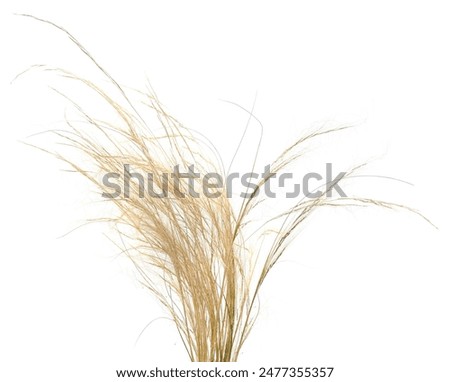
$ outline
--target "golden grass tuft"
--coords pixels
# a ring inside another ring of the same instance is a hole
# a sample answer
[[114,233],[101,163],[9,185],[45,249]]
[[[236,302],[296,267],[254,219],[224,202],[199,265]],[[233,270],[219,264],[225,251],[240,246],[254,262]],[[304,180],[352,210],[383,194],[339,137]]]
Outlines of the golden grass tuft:
[[[320,207],[359,205],[376,205],[389,208],[400,208],[418,212],[401,205],[363,198],[327,198],[324,192],[322,197],[310,200],[301,199],[290,209],[267,220],[254,234],[265,237],[269,223],[279,221],[278,228],[270,237],[269,246],[253,246],[245,227],[253,210],[262,208],[263,192],[257,192],[268,180],[267,176],[261,180],[250,198],[244,199],[236,212],[225,192],[216,198],[209,198],[201,193],[198,198],[190,196],[180,197],[172,182],[168,182],[168,196],[162,198],[140,195],[136,184],[132,182],[129,198],[122,196],[109,199],[117,208],[117,215],[104,217],[115,224],[121,238],[121,249],[134,263],[146,288],[164,305],[173,320],[191,360],[223,362],[236,361],[257,317],[257,296],[269,272],[285,251],[298,229],[313,212]],[[112,172],[122,173],[125,163],[142,173],[154,174],[154,182],[162,190],[164,186],[161,174],[173,172],[173,167],[179,165],[181,169],[195,163],[197,172],[204,173],[216,172],[225,178],[226,174],[198,138],[165,110],[151,88],[140,94],[146,107],[156,116],[164,133],[157,135],[133,105],[124,89],[100,66],[83,46],[65,29],[48,21],[25,15],[51,25],[65,33],[98,68],[120,95],[121,101],[116,101],[101,87],[68,71],[39,66],[41,69],[54,71],[69,80],[80,83],[92,91],[115,112],[119,122],[110,123],[96,119],[84,111],[82,107],[71,101],[88,125],[89,129],[80,129],[68,120],[69,130],[53,132],[71,147],[82,152],[96,168],[95,172],[84,170],[82,165],[64,155],[55,154],[89,180],[103,193],[110,192],[97,175]],[[299,139],[276,157],[271,166],[272,172],[278,173],[301,156],[300,148],[306,143],[322,135],[336,133],[345,127],[326,129],[322,128]],[[327,183],[324,191],[334,186]],[[187,187],[186,182],[181,182],[181,187]]]

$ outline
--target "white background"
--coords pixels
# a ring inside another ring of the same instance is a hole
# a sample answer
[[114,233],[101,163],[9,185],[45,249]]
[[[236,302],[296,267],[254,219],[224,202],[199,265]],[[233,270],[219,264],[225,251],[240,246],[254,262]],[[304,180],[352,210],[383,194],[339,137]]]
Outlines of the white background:
[[[331,161],[342,168],[370,160],[366,173],[396,177],[414,183],[414,187],[397,182],[363,179],[350,184],[359,195],[379,197],[418,208],[440,228],[436,230],[413,214],[375,209],[346,209],[321,211],[310,220],[278,266],[274,268],[262,292],[260,318],[242,352],[238,367],[279,366],[335,366],[333,381],[450,381],[450,299],[448,142],[450,89],[449,10],[445,1],[357,1],[208,1],[54,2],[15,1],[0,5],[1,71],[1,135],[0,378],[5,381],[114,381],[114,369],[162,366],[189,366],[183,346],[169,320],[154,321],[134,344],[142,329],[153,319],[167,315],[138,284],[130,266],[105,237],[108,227],[91,225],[59,238],[94,215],[98,198],[91,186],[77,175],[60,171],[66,167],[51,157],[18,142],[35,133],[63,126],[63,113],[69,106],[47,88],[55,78],[35,71],[10,84],[16,75],[35,63],[63,67],[102,81],[101,76],[69,40],[56,29],[12,13],[27,13],[56,22],[75,35],[121,84],[142,88],[147,75],[164,104],[184,124],[206,134],[229,161],[243,131],[247,115],[220,100],[230,100],[250,109],[257,92],[255,115],[265,124],[262,164],[306,130],[324,121],[357,124],[355,129],[316,144],[312,171]],[[253,147],[258,135],[257,125],[251,125],[246,147]]]

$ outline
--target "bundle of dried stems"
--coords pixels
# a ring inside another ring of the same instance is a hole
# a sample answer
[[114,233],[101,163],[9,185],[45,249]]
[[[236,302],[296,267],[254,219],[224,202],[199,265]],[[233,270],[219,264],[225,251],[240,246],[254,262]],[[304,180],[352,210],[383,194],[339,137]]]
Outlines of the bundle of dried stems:
[[[134,263],[146,288],[162,303],[169,313],[192,361],[236,361],[257,317],[258,294],[269,272],[285,251],[300,226],[317,208],[327,206],[372,205],[416,211],[404,206],[366,198],[342,197],[328,198],[325,192],[334,185],[325,184],[322,196],[314,199],[301,199],[285,212],[272,217],[251,235],[266,236],[268,223],[279,221],[277,231],[271,231],[270,245],[250,246],[249,233],[244,229],[253,210],[261,208],[264,198],[260,190],[270,177],[263,177],[248,198],[243,199],[240,207],[235,210],[225,192],[213,198],[200,194],[197,198],[189,195],[186,182],[181,182],[177,187],[185,187],[183,198],[173,184],[163,184],[164,178],[158,175],[172,172],[175,165],[185,169],[194,162],[199,173],[217,173],[225,177],[224,172],[200,140],[188,129],[167,113],[152,90],[140,93],[147,108],[153,112],[165,133],[157,135],[132,104],[127,93],[69,32],[52,22],[24,15],[51,25],[64,32],[101,72],[120,95],[122,101],[116,101],[101,87],[68,71],[40,66],[41,69],[54,71],[65,78],[82,84],[101,98],[120,119],[120,123],[110,123],[96,119],[84,111],[82,107],[70,100],[89,125],[89,129],[80,129],[70,121],[68,131],[52,131],[67,144],[82,152],[96,168],[97,173],[83,169],[80,164],[64,155],[49,151],[91,181],[104,193],[110,191],[98,177],[98,173],[121,172],[125,163],[148,174],[154,174],[153,181],[157,188],[168,190],[167,197],[154,197],[141,193],[136,183],[131,183],[129,197],[120,196],[109,200],[117,207],[118,214],[104,219],[114,223],[121,237],[123,251]],[[297,140],[274,160],[271,166],[272,173],[278,173],[301,156],[300,148],[309,141],[322,135],[336,133],[346,127],[317,130]]]

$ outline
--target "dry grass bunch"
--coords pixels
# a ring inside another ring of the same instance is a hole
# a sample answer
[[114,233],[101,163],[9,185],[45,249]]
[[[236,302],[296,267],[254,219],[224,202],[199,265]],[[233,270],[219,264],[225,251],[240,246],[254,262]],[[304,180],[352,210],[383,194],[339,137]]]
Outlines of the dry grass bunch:
[[[254,210],[262,208],[265,193],[259,191],[270,177],[263,177],[249,198],[244,199],[236,210],[224,191],[219,197],[212,198],[200,193],[199,198],[188,195],[186,182],[180,182],[180,187],[184,188],[185,196],[181,197],[170,181],[167,187],[161,174],[172,172],[175,165],[185,168],[194,163],[197,171],[204,174],[212,172],[226,176],[218,161],[202,140],[168,113],[151,89],[139,93],[146,108],[156,116],[159,126],[151,126],[131,102],[127,91],[112,78],[68,31],[46,20],[36,19],[53,26],[64,32],[101,72],[119,96],[119,101],[100,86],[65,70],[40,66],[39,68],[57,73],[66,79],[82,84],[98,97],[115,113],[117,120],[110,122],[96,119],[75,102],[68,98],[89,127],[81,128],[68,120],[69,130],[52,132],[67,145],[81,152],[94,167],[96,171],[88,171],[80,164],[64,155],[52,153],[88,179],[103,193],[110,192],[97,175],[110,172],[122,173],[124,164],[147,174],[154,174],[153,181],[158,189],[168,188],[168,196],[159,198],[140,193],[137,183],[131,182],[129,197],[110,198],[109,202],[115,204],[117,213],[104,219],[113,223],[121,238],[121,249],[134,263],[145,286],[164,306],[172,318],[191,360],[224,362],[236,361],[257,317],[258,294],[269,272],[285,251],[298,229],[315,210],[322,207],[375,205],[390,208],[400,208],[419,213],[404,206],[371,199],[343,197],[328,198],[324,191],[320,198],[299,200],[286,211],[270,218],[250,234],[246,227]],[[301,157],[303,145],[324,134],[334,134],[345,128],[321,128],[300,138],[276,157],[271,166],[272,173],[278,173]],[[269,237],[262,246],[253,245],[250,236]],[[273,222],[278,223],[276,229],[267,229]],[[325,184],[323,191],[332,188],[333,184]],[[162,127],[163,134],[155,133]]]

